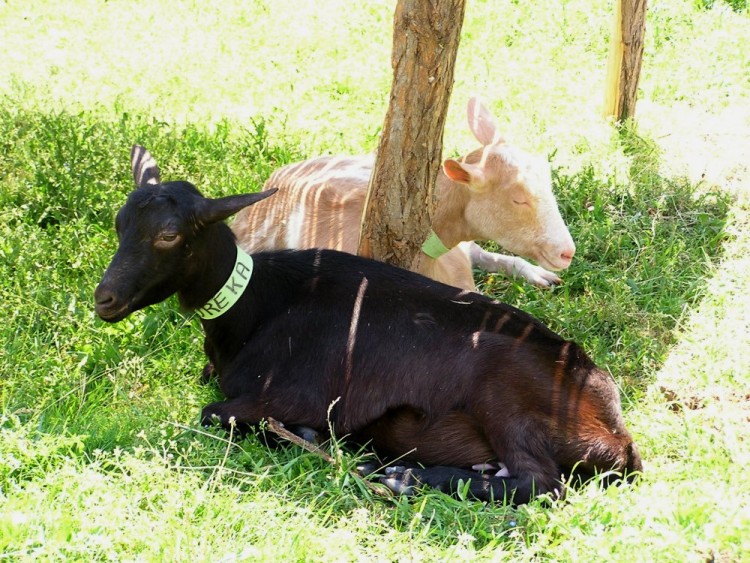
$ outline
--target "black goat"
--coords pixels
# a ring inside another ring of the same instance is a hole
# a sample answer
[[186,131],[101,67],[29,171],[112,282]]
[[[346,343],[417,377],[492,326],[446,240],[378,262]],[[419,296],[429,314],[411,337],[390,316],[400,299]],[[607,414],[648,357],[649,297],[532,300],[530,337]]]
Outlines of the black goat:
[[[220,386],[227,399],[204,407],[201,420],[255,424],[267,417],[321,431],[328,428],[327,411],[337,434],[371,442],[378,453],[427,465],[390,476],[394,490],[416,480],[447,491],[455,490],[458,478],[473,477],[469,491],[478,498],[511,499],[517,503],[560,487],[560,475],[575,468],[586,474],[609,470],[630,473],[641,470],[641,459],[622,418],[617,387],[607,374],[595,366],[579,346],[558,336],[528,314],[478,294],[449,287],[412,272],[340,252],[319,249],[260,253],[249,257],[239,250],[224,219],[275,191],[207,200],[188,182],[160,183],[156,164],[146,150],[136,146],[131,157],[138,190],[132,192],[115,220],[120,245],[95,294],[97,314],[107,322],[117,322],[132,312],[177,293],[183,308],[199,311],[206,336],[206,351],[219,376]],[[468,471],[472,466],[498,461],[506,464],[508,477],[484,476]]]

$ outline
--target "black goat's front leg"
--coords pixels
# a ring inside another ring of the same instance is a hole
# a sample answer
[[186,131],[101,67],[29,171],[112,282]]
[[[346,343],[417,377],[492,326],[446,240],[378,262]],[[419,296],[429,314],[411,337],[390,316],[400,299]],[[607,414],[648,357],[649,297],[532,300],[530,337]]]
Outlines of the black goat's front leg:
[[201,424],[206,427],[217,423],[228,430],[233,426],[242,433],[246,432],[265,418],[272,417],[284,423],[288,420],[294,423],[286,426],[288,430],[306,441],[316,444],[326,439],[308,422],[298,423],[289,409],[281,408],[270,401],[260,401],[248,396],[241,396],[229,400],[212,403],[203,408],[201,416]]
[[223,401],[214,402],[202,408],[201,421],[202,426],[210,426],[218,423],[223,427],[228,429],[234,425],[238,427],[246,427],[256,425],[264,418],[268,416],[275,416],[267,410],[261,402],[246,396],[240,396],[235,398]]
[[211,380],[217,377],[217,373],[213,364],[209,362],[210,363],[206,363],[201,372],[200,379],[200,383],[205,385],[211,382]]
[[207,384],[218,375],[215,368],[213,361],[214,354],[213,350],[213,346],[209,338],[205,338],[203,345],[205,354],[209,360],[205,365],[201,372],[200,381],[203,384]]
[[420,487],[428,486],[446,494],[456,496],[464,486],[469,497],[485,502],[503,502],[515,504],[525,504],[537,495],[545,491],[538,490],[533,479],[529,476],[513,477],[500,477],[455,467],[437,466],[423,468],[417,467],[398,466],[386,468],[386,475],[380,480],[395,493],[410,496]]

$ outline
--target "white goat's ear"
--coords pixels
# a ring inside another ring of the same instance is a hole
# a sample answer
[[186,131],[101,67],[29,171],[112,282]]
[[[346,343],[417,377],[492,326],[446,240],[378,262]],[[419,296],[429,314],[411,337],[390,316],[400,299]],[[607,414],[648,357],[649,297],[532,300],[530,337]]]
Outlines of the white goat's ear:
[[461,162],[454,159],[446,159],[443,164],[443,170],[448,178],[456,182],[464,184],[475,190],[479,190],[484,183],[485,176],[483,170],[478,166]]
[[498,131],[494,117],[490,111],[482,104],[478,97],[472,96],[468,102],[467,111],[468,124],[471,131],[479,142],[485,146],[504,142],[504,140]]
[[133,145],[131,152],[131,167],[135,183],[139,189],[147,185],[157,185],[161,183],[160,171],[154,158],[147,149],[139,145]]

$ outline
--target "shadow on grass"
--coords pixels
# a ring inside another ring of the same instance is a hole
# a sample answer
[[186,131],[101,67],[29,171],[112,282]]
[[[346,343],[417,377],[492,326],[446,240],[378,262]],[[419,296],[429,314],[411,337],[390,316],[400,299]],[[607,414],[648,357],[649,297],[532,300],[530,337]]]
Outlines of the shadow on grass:
[[[100,459],[124,447],[137,457],[178,460],[174,471],[203,471],[210,477],[219,464],[231,472],[230,484],[244,491],[279,491],[296,502],[319,507],[323,523],[345,518],[358,506],[383,513],[384,524],[437,544],[454,543],[456,530],[474,534],[477,548],[501,542],[512,520],[522,527],[526,519],[540,516],[535,510],[473,504],[471,510],[458,510],[459,501],[434,492],[389,503],[374,502],[345,472],[293,448],[272,451],[251,439],[227,457],[224,442],[186,430],[166,427],[162,421],[179,421],[193,427],[201,405],[210,402],[217,390],[196,385],[203,360],[199,331],[175,312],[172,302],[135,314],[127,321],[111,327],[96,320],[91,309],[92,292],[116,246],[112,218],[132,186],[128,158],[131,144],[140,143],[157,153],[165,179],[188,178],[211,196],[257,190],[273,169],[301,157],[295,147],[270,143],[262,119],[245,129],[225,122],[209,128],[196,125],[177,127],[125,113],[108,122],[92,114],[42,113],[12,109],[13,103],[0,104],[0,296],[10,317],[0,327],[3,410],[17,419],[0,424],[19,437],[20,450],[43,435],[58,435],[66,445],[60,456]],[[640,389],[663,361],[674,339],[675,324],[702,295],[708,270],[719,258],[730,201],[727,196],[682,181],[660,177],[654,146],[630,130],[621,131],[621,143],[634,160],[630,183],[601,179],[592,166],[574,175],[557,170],[555,183],[561,207],[579,250],[562,286],[550,292],[482,273],[478,280],[485,291],[538,316],[567,337],[580,341],[600,364],[609,368],[625,385]],[[4,478],[16,482],[50,469],[33,457]]]
[[536,315],[566,337],[582,344],[599,364],[605,367],[632,392],[644,389],[664,362],[675,339],[675,326],[701,298],[712,268],[721,258],[722,247],[727,238],[726,223],[732,200],[725,192],[680,178],[666,178],[659,171],[660,155],[655,143],[639,135],[633,124],[625,124],[616,134],[623,151],[630,159],[629,179],[624,181],[599,177],[592,165],[573,175],[556,169],[553,181],[561,211],[577,244],[577,253],[572,266],[562,274],[563,284],[550,292],[477,271],[479,286],[483,291]]
[[100,322],[93,316],[93,291],[116,247],[113,216],[134,186],[129,163],[130,146],[139,142],[158,154],[165,179],[191,179],[206,195],[217,196],[258,190],[272,170],[298,157],[295,147],[270,142],[263,118],[244,126],[222,122],[212,126],[198,124],[172,125],[124,112],[107,120],[94,113],[45,112],[22,108],[10,98],[0,99],[0,294],[8,315],[0,330],[0,371],[7,375],[0,382],[4,412],[18,412],[23,420],[33,420],[40,430],[88,434],[87,447],[96,448],[128,444],[139,427],[147,426],[150,419],[186,411],[186,406],[163,390],[170,385],[190,385],[184,374],[190,357],[200,366],[201,344],[195,330],[190,330],[174,303],[162,304],[139,313],[115,327]]
[[[270,142],[262,118],[243,128],[223,121],[211,127],[192,124],[176,126],[125,113],[106,121],[92,113],[47,113],[16,109],[11,99],[0,105],[0,180],[0,212],[4,218],[3,272],[8,302],[18,301],[4,335],[26,371],[55,370],[40,361],[53,341],[58,342],[60,358],[69,352],[74,360],[65,363],[63,381],[51,382],[66,397],[67,389],[83,376],[93,396],[106,396],[111,383],[109,375],[125,357],[110,329],[102,330],[91,317],[88,301],[114,247],[113,216],[132,186],[128,160],[130,145],[140,142],[158,154],[165,178],[188,178],[209,196],[256,190],[274,169],[301,156],[295,147]],[[579,250],[571,268],[563,273],[564,284],[550,292],[497,276],[477,273],[481,290],[536,315],[558,332],[583,344],[599,364],[608,368],[627,388],[642,389],[664,360],[673,342],[675,325],[701,297],[708,272],[720,256],[731,199],[724,193],[659,174],[659,153],[654,143],[640,136],[631,124],[616,133],[623,150],[632,160],[628,182],[600,177],[593,165],[573,175],[558,169],[553,176],[559,203]],[[150,355],[154,362],[169,363],[173,342],[187,339],[163,328],[182,326],[179,315],[162,307],[135,319],[136,326],[114,330],[138,356]],[[41,390],[22,383],[11,396],[39,405]],[[158,312],[166,315],[164,323],[153,320]],[[96,342],[86,342],[87,330]]]

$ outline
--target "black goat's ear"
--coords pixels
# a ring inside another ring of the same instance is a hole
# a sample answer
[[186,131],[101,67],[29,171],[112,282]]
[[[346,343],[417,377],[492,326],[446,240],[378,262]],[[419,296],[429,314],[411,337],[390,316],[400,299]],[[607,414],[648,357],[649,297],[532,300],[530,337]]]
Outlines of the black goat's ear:
[[215,199],[203,199],[196,215],[199,222],[203,224],[209,224],[224,220],[244,208],[268,197],[274,194],[279,189],[273,188],[262,192],[250,194],[236,195]]
[[131,152],[131,167],[135,183],[138,189],[148,185],[157,185],[161,183],[160,171],[154,158],[148,150],[139,145],[133,145]]

